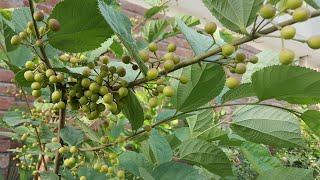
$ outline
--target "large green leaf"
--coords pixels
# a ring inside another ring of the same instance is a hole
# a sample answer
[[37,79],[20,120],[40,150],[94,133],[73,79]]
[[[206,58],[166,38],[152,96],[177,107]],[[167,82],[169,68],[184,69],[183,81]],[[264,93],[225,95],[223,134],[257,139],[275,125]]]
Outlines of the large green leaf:
[[191,133],[201,132],[206,130],[211,127],[214,123],[214,121],[213,117],[214,117],[212,109],[207,109],[209,110],[205,110],[198,112],[198,114],[187,118],[187,120],[190,130]]
[[48,34],[49,42],[52,46],[58,49],[69,52],[82,52],[94,49],[99,47],[101,43],[105,41],[113,35],[113,32],[109,25],[103,20],[103,18],[98,9],[96,0],[69,0],[65,1],[62,1],[56,5],[51,14],[50,17],[56,19],[60,22],[61,27],[60,31],[56,32],[51,32]]
[[305,0],[305,2],[309,4],[311,6],[316,9],[320,9],[320,0]]
[[125,152],[120,155],[119,158],[119,167],[128,171],[137,176],[140,176],[139,168],[141,168],[141,167],[149,171],[151,171],[152,165],[149,161],[147,161],[143,155],[135,152],[132,152],[128,151],[130,152]]
[[257,180],[313,180],[313,170],[311,169],[305,169],[289,167],[283,167],[281,168],[277,168],[269,171],[259,176],[258,176]]
[[165,34],[165,29],[169,26],[169,22],[167,20],[163,19],[158,19],[160,20],[154,20],[150,21],[143,27],[142,32],[145,40],[149,41],[147,42],[152,42],[159,39],[162,39],[164,34]]
[[243,142],[240,148],[245,157],[250,163],[252,166],[252,168],[260,174],[262,174],[267,171],[271,170],[278,167],[281,167],[281,161],[275,157],[271,156],[267,148],[261,145],[249,142]]
[[238,1],[230,0],[202,0],[205,5],[218,20],[227,28],[232,31],[233,31],[241,33],[247,33],[246,28],[251,25],[254,21],[258,11],[259,11],[264,1],[265,0],[236,0]]
[[131,32],[132,25],[128,17],[127,17],[123,14],[112,7],[106,5],[103,1],[99,0],[99,8],[106,22],[110,25],[112,29],[127,49],[133,58],[134,58],[143,74],[146,75],[147,71],[147,68],[143,61],[138,54],[137,46],[136,42],[133,38]]
[[16,34],[12,28],[12,27],[9,26],[6,22],[6,20],[2,20],[2,25],[4,38],[5,42],[6,50],[8,52],[15,50],[18,46],[13,45],[11,44],[11,40],[12,36],[16,35]]
[[12,24],[13,22],[15,32],[18,33],[25,30],[26,27],[28,22],[32,20],[31,17],[30,13],[30,9],[27,7],[24,7],[15,9],[14,10],[12,14]]
[[302,139],[300,131],[300,126],[299,122],[295,116],[289,112],[279,108],[257,105],[251,106],[244,106],[236,110],[233,115],[233,122],[231,128],[238,134],[244,138],[250,141],[278,147],[295,147],[303,145]]
[[158,165],[169,161],[172,159],[173,153],[171,149],[170,145],[164,137],[160,135],[158,131],[154,130],[153,130],[149,139],[148,138],[148,143],[150,147]]
[[189,140],[182,142],[182,143],[179,149],[180,149],[180,158],[184,160],[193,164],[202,166],[212,173],[219,175],[223,177],[227,176],[232,174],[231,164],[225,153],[215,145],[206,141],[197,139],[189,139]]
[[54,180],[59,180],[59,176],[52,172],[41,172],[40,175],[41,179]]
[[67,125],[61,129],[60,135],[63,141],[67,143],[70,146],[76,146],[82,143],[84,139],[84,135],[82,131],[72,126],[68,125]]
[[318,111],[313,110],[309,110],[305,112],[301,115],[301,118],[307,125],[316,135],[320,137],[320,112]]
[[256,95],[252,87],[252,84],[250,83],[244,83],[246,84],[242,84],[238,87],[234,89],[232,89],[226,92],[222,97],[222,102],[224,103],[230,101],[247,97],[255,96]]
[[144,118],[144,113],[140,103],[135,94],[134,94],[130,89],[128,94],[124,99],[123,97],[124,106],[122,110],[123,114],[126,116],[130,123],[132,127],[132,129],[136,130],[140,128],[143,124]]
[[205,177],[199,173],[199,171],[193,168],[193,167],[183,163],[175,162],[166,162],[168,163],[161,164],[161,165],[156,167],[153,172],[152,175],[153,176],[155,180],[172,180],[174,176],[174,180],[201,180],[205,179]]
[[28,119],[22,118],[22,112],[20,111],[9,111],[5,113],[3,117],[3,121],[8,125],[12,127],[26,122],[30,122],[30,119]]
[[265,68],[256,72],[252,76],[252,81],[253,87],[259,99],[262,100],[273,99],[284,100],[290,103],[295,104],[312,104],[320,102],[320,73],[316,71],[304,67],[294,66],[277,65]]

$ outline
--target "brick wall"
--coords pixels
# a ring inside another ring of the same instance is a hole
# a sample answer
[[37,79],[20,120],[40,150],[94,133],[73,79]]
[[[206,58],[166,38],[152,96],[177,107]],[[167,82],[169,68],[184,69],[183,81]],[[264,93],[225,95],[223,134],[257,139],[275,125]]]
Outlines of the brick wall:
[[[0,68],[0,117],[4,113],[9,109],[14,107],[18,107],[25,106],[25,104],[21,98],[22,97],[16,97],[15,95],[18,91],[14,84],[10,82],[13,77],[14,79],[14,74],[10,71]],[[15,174],[16,170],[14,166],[10,166],[10,164],[14,164],[10,159],[10,154],[6,149],[13,148],[17,145],[9,139],[4,137],[0,137],[0,168],[3,172],[5,176],[3,177],[11,177]],[[177,45],[177,49],[176,53],[182,57],[192,57],[193,53],[183,35],[178,35],[177,37],[173,37],[169,39],[159,43],[159,55],[166,53],[166,47],[169,42],[173,42]],[[135,4],[129,3],[124,0],[118,0],[121,4],[122,10],[124,13],[131,17],[142,17],[146,9]],[[9,7],[16,7],[26,5],[25,1],[15,1],[13,4],[13,1],[0,1],[0,8]],[[59,0],[50,0],[38,7],[48,12],[52,9],[53,4],[57,3]],[[250,56],[257,53],[257,50],[244,44],[241,48],[243,52]],[[0,131],[4,131],[3,127]]]

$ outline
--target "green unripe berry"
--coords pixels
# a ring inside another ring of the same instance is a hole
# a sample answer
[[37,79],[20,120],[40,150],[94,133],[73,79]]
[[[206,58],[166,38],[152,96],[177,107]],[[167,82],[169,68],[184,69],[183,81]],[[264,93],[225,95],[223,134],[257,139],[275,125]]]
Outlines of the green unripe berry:
[[99,75],[95,77],[95,82],[99,84],[99,85],[103,85],[102,84],[104,81],[103,77],[102,77]]
[[42,21],[44,18],[44,14],[40,11],[36,11],[38,12],[34,12],[33,17],[36,21]]
[[286,26],[282,28],[281,31],[281,38],[286,39],[293,39],[295,37],[296,33],[296,29],[294,27],[290,26]]
[[140,52],[139,50],[139,55],[141,59],[145,62],[148,62],[149,60],[149,55],[147,51],[145,50],[141,50]]
[[56,90],[56,91],[53,92],[51,96],[53,102],[59,102],[62,97],[62,93],[61,92]]
[[100,169],[102,165],[101,164],[97,162],[97,163],[94,164],[93,168],[96,170],[100,170]]
[[61,101],[57,103],[56,106],[58,109],[65,109],[66,106],[64,102],[62,101]]
[[125,64],[129,64],[131,60],[131,57],[127,55],[126,55],[122,57],[122,62]]
[[165,71],[169,72],[170,71],[174,69],[175,65],[173,61],[171,60],[166,60],[163,65]]
[[212,35],[214,34],[217,28],[217,27],[216,23],[212,22],[206,24],[205,25],[204,29],[207,34]]
[[308,46],[313,49],[320,49],[320,35],[315,35],[317,36],[310,37],[307,41]]
[[58,20],[54,19],[49,19],[48,24],[49,29],[56,32],[60,30],[60,24]]
[[75,56],[71,57],[69,61],[71,62],[69,63],[75,64],[81,61],[80,60],[78,57],[73,57]]
[[158,99],[155,97],[151,97],[153,98],[150,98],[148,103],[151,108],[153,108],[157,106],[158,104]]
[[119,68],[118,66],[116,72],[120,77],[124,77],[126,75],[126,71],[124,67],[119,66]]
[[260,59],[256,56],[252,56],[249,60],[251,63],[256,64],[259,60]]
[[230,56],[231,55],[235,52],[235,47],[234,46],[230,44],[225,44],[227,45],[223,45],[222,48],[222,55],[226,57]]
[[100,172],[103,173],[107,173],[108,169],[108,166],[106,165],[102,165],[100,169]]
[[262,6],[259,12],[260,16],[265,19],[271,19],[275,16],[276,12],[276,8],[272,5],[270,4],[266,4]]
[[24,31],[23,31],[19,33],[19,36],[22,40],[27,38],[28,37],[28,33]]
[[240,74],[244,74],[246,71],[246,65],[243,63],[239,63],[236,65],[235,72],[235,73]]
[[108,170],[108,174],[112,174],[113,172],[113,167],[109,167]]
[[60,154],[63,154],[68,152],[68,147],[62,146],[64,147],[59,148],[59,150],[58,150]]
[[310,18],[311,14],[309,10],[310,9],[304,8],[299,8],[295,10],[292,15],[293,19],[297,22],[302,22],[308,20]]
[[104,104],[103,103],[99,103],[97,106],[97,111],[100,112],[104,112],[106,108]]
[[152,52],[156,52],[158,49],[158,47],[156,43],[153,42],[149,44],[148,47],[149,51]]
[[292,9],[296,9],[302,6],[303,2],[303,0],[287,0],[285,6],[286,4],[286,8],[294,10]]
[[123,170],[119,170],[117,173],[117,177],[120,179],[124,179],[125,177],[125,172]]
[[32,61],[28,61],[25,63],[25,67],[28,69],[33,69],[35,65]]
[[110,68],[109,66],[109,72],[112,74],[116,73],[117,70],[115,66],[111,66]]
[[133,64],[132,67],[133,70],[135,71],[139,69],[139,66],[135,64]]
[[108,104],[112,103],[113,102],[113,98],[112,94],[109,93],[103,96],[103,101]]
[[109,63],[109,59],[111,59],[106,55],[104,55],[100,57],[100,61],[104,64],[107,65]]
[[41,73],[36,73],[34,76],[34,80],[37,82],[43,82],[44,78],[44,75]]
[[98,93],[100,89],[99,83],[98,85],[96,82],[94,82],[90,84],[89,89],[91,91],[94,93]]
[[287,65],[292,63],[295,57],[295,55],[293,51],[287,49],[283,49],[283,51],[282,49],[279,55],[279,59],[281,63],[282,64]]
[[11,44],[14,45],[19,45],[22,41],[23,40],[19,37],[21,36],[15,35],[13,36],[12,36],[11,40]]
[[165,88],[164,86],[163,93],[166,97],[172,97],[174,94],[174,90],[172,86],[166,86]]
[[238,62],[244,62],[246,58],[246,55],[243,53],[237,53],[235,57],[235,60]]
[[179,64],[180,62],[180,57],[178,56],[174,56],[173,60],[174,64]]
[[31,85],[31,89],[36,90],[40,90],[41,88],[41,84],[38,82],[33,82]]
[[107,106],[106,106],[108,110],[112,112],[113,113],[117,113],[118,111],[118,107],[116,103],[114,102],[110,102],[112,103],[107,104]]
[[181,75],[179,79],[180,81],[180,83],[185,84],[187,84],[189,82],[189,78],[187,76]]
[[93,94],[92,94],[90,98],[92,102],[97,102],[99,99],[99,95],[95,93]]
[[150,80],[154,79],[158,77],[158,70],[156,68],[152,68],[148,70],[147,75],[147,79]]
[[71,146],[70,149],[70,153],[74,154],[78,152],[78,148],[75,146]]
[[163,58],[165,61],[168,60],[173,60],[174,58],[174,54],[171,52],[167,53],[163,56]]
[[87,78],[85,78],[81,80],[81,86],[85,88],[89,88],[90,84],[91,86],[91,81]]
[[129,92],[127,88],[123,87],[121,87],[120,89],[119,87],[118,93],[120,97],[124,97],[128,95]]
[[58,82],[62,83],[64,80],[64,75],[60,73],[58,75],[57,73],[56,79],[57,77],[57,82]]
[[176,45],[173,43],[169,43],[167,47],[168,52],[175,52],[176,50]]
[[52,84],[54,84],[58,82],[58,79],[56,75],[51,75],[49,78],[49,82]]
[[226,85],[229,89],[233,89],[236,88],[240,85],[240,81],[236,78],[234,77],[230,77],[229,78],[228,77],[226,81]]
[[88,77],[89,77],[91,73],[91,69],[89,68],[85,68],[82,73],[83,76]]
[[153,129],[152,128],[150,125],[146,125],[145,127],[144,125],[144,130],[148,132],[149,132]]
[[46,27],[43,26],[39,28],[39,31],[40,35],[44,35],[45,34],[47,30]]
[[32,96],[36,98],[40,97],[42,93],[41,92],[40,90],[33,90],[32,92]]
[[26,71],[24,74],[24,78],[28,81],[30,82],[34,81],[34,73],[31,71]]
[[88,179],[84,176],[82,176],[81,175],[80,180],[86,180]]
[[53,75],[55,75],[55,72],[51,69],[47,69],[46,72],[46,77],[48,77],[48,78]]
[[100,142],[103,144],[107,143],[108,141],[108,137],[107,136],[103,136],[100,138]]
[[109,89],[105,86],[101,86],[99,90],[99,94],[103,96],[107,94],[109,91]]
[[82,105],[84,105],[88,103],[88,98],[84,96],[83,96],[79,99],[79,103]]

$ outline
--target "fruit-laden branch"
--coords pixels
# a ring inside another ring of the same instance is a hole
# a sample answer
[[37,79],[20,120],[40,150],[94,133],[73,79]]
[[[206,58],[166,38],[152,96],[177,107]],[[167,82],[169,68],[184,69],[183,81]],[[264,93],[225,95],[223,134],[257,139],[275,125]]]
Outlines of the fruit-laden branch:
[[[189,113],[195,112],[208,109],[213,109],[230,106],[234,106],[253,105],[257,105],[274,107],[282,109],[290,112],[298,116],[302,114],[302,113],[299,112],[294,110],[282,107],[269,104],[249,103],[235,103],[233,104],[226,104],[209,106],[191,110],[177,114],[162,121],[155,123],[151,126],[153,128],[165,123],[169,122],[178,118]],[[78,149],[81,151],[97,151],[104,148],[111,147],[118,144],[120,142],[115,141],[115,142],[95,147],[90,148],[86,148]],[[125,138],[124,141],[130,140],[139,135],[149,131],[150,129],[148,130],[144,129],[137,132],[132,135]]]
[[[231,44],[235,46],[237,46],[254,40],[259,38],[262,35],[266,35],[274,32],[279,30],[278,27],[283,27],[294,24],[297,22],[292,19],[285,21],[267,28],[262,30],[258,32],[253,31],[253,35],[252,33],[251,36],[247,36],[239,39],[232,43]],[[222,50],[220,46],[216,48],[208,51],[200,55],[196,56],[192,58],[186,59],[180,63],[175,66],[170,72],[172,72],[182,68],[193,64],[198,63],[207,58],[217,54],[221,52]],[[128,87],[133,87],[140,84],[145,83],[149,81],[151,81],[146,78],[142,78],[131,82],[128,85]],[[320,16],[320,9],[315,11],[311,13],[311,18],[317,17]],[[158,76],[162,76],[168,73],[167,71],[161,71]]]

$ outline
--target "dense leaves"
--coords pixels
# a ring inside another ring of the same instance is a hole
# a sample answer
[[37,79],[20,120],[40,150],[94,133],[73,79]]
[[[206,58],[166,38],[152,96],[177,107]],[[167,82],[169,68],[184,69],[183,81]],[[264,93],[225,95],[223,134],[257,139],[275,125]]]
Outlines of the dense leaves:
[[61,130],[60,134],[63,141],[67,143],[67,144],[71,146],[75,146],[81,144],[83,142],[84,138],[83,136],[84,136],[83,132],[81,130],[77,129],[76,128],[69,125],[66,126],[61,129]]
[[124,106],[122,111],[124,114],[128,119],[132,127],[132,129],[136,129],[135,130],[139,128],[143,125],[144,118],[144,114],[143,110],[139,101],[133,92],[130,90],[128,95],[123,99],[125,105]]
[[168,142],[167,141],[163,136],[161,136],[157,130],[153,130],[149,139],[148,140],[149,145],[155,158],[157,164],[161,164],[169,161],[172,159],[173,153]]
[[261,175],[256,179],[261,180],[279,179],[288,180],[292,179],[299,180],[310,180],[314,179],[312,173],[313,175],[313,170],[309,169],[293,168],[288,168],[282,167],[284,168],[277,168],[273,170],[268,171]]
[[305,112],[301,115],[301,118],[307,125],[312,131],[320,137],[320,112],[318,111],[313,110],[309,110]]
[[243,98],[248,97],[254,96],[256,95],[252,87],[252,84],[250,83],[244,83],[246,84],[242,84],[238,87],[234,89],[227,91],[222,97],[222,102],[224,103],[229,101]]

